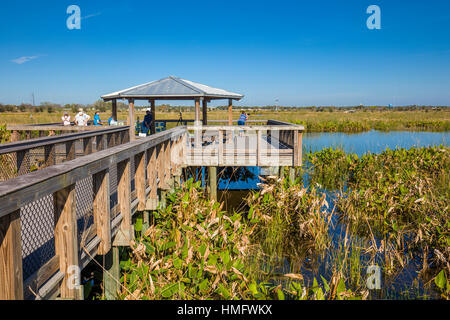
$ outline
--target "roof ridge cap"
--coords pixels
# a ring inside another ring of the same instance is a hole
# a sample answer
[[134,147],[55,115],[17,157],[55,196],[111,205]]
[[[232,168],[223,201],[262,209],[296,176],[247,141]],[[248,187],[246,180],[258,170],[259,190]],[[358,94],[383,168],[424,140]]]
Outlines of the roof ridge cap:
[[206,92],[196,87],[191,85],[182,79],[177,77],[173,77],[171,76],[173,80],[183,85],[188,88],[197,92],[204,95],[206,94]]

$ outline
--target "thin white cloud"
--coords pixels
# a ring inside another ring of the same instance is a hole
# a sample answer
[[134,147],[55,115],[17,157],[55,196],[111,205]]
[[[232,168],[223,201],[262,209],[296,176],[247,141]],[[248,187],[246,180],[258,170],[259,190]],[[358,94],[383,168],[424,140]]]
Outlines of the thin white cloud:
[[39,56],[24,56],[11,60],[11,62],[18,64],[23,64],[32,60],[39,58]]
[[98,12],[100,13],[91,14],[80,18],[83,19],[81,20],[87,19],[98,16],[102,14],[102,12]]

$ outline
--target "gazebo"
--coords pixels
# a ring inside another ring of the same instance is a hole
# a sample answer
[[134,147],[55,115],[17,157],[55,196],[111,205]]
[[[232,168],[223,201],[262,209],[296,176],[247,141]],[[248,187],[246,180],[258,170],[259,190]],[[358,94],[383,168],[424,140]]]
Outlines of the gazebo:
[[[151,106],[152,116],[154,120],[156,113],[155,100],[195,100],[195,125],[207,125],[207,103],[213,100],[224,99],[228,99],[228,124],[232,126],[232,101],[242,99],[243,95],[212,87],[191,81],[172,76],[170,76],[163,79],[143,84],[126,89],[101,96],[104,101],[112,101],[112,118],[117,121],[117,99],[128,99],[129,107],[130,140],[135,139],[135,111],[134,100],[148,100]],[[200,121],[200,103],[202,103],[203,111],[202,123]],[[153,127],[151,132],[156,132]]]

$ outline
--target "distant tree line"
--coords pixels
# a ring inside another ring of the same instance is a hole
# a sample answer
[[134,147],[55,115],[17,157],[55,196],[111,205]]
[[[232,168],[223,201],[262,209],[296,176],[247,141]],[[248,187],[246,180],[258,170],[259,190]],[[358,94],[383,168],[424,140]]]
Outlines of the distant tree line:
[[[395,110],[397,111],[438,110],[450,108],[449,106],[422,106],[416,105],[391,107],[393,106],[344,106],[340,107],[334,106],[308,106],[304,107],[288,106],[272,106],[234,106],[234,110],[242,110],[281,111],[292,111],[299,110],[315,112],[334,112],[345,111],[349,112],[356,111],[382,111]],[[0,103],[0,113],[7,112],[34,112],[32,113],[45,112],[51,113],[55,112],[68,111],[74,113],[78,112],[78,108],[82,108],[86,111],[94,111],[105,112],[112,109],[112,102],[106,102],[102,100],[98,100],[91,104],[67,104],[63,105],[50,102],[43,102],[38,106],[33,106],[30,104],[22,104],[18,105],[4,104]],[[157,105],[157,112],[194,112],[194,106],[173,106],[169,104]],[[119,111],[128,110],[128,104],[118,100],[117,107]],[[223,110],[227,110],[229,106],[219,106],[208,109]],[[137,110],[142,110],[150,106],[136,106]]]
[[[49,102],[43,102],[38,106],[34,106],[30,104],[22,104],[18,105],[4,104],[0,103],[0,113],[7,112],[31,112],[35,113],[44,112],[52,113],[56,112],[67,111],[74,113],[78,112],[78,108],[82,108],[86,111],[92,110],[93,111],[105,112],[112,109],[112,102],[104,102],[103,100],[99,100],[91,104],[67,104],[63,105],[55,103]],[[117,105],[118,110],[127,110],[128,105],[122,102],[118,102]]]

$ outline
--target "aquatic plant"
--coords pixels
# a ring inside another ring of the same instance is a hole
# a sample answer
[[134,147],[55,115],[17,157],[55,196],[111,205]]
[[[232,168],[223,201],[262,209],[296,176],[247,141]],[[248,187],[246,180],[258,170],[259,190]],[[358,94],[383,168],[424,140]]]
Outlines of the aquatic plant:
[[387,150],[377,155],[369,154],[362,157],[351,166],[348,184],[349,191],[339,196],[337,203],[344,219],[348,222],[367,232],[369,223],[379,237],[391,239],[397,249],[419,250],[422,254],[424,269],[432,262],[437,265],[448,266],[450,259],[450,224],[449,220],[450,202],[450,148],[440,147]]
[[161,208],[153,214],[153,223],[135,242],[128,258],[121,262],[123,272],[121,280],[124,286],[120,298],[127,299],[250,299],[256,294],[262,294],[259,290],[260,286],[250,280],[249,268],[244,264],[250,245],[250,237],[258,221],[254,219],[244,223],[242,215],[237,213],[230,215],[222,210],[223,204],[208,200],[200,186],[200,182],[194,183],[189,179],[182,187],[167,197],[167,205],[165,209]]
[[[328,229],[331,222],[331,214],[327,213],[328,204],[324,193],[320,195],[314,187],[307,189],[298,181],[274,177],[268,177],[269,181],[260,185],[260,191],[252,193],[247,199],[249,208],[248,218],[261,220],[255,232],[255,237],[260,239],[264,252],[277,253],[280,257],[289,254],[297,255],[299,250],[307,250],[313,249],[320,251],[325,249],[329,244]],[[303,243],[300,249],[299,242]]]

